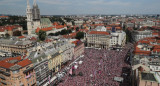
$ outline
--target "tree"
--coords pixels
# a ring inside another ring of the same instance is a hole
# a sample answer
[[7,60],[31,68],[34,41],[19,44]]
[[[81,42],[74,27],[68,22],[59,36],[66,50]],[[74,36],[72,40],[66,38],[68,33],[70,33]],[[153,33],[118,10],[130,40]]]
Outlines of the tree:
[[28,34],[28,32],[24,32],[23,34]]
[[61,33],[59,32],[57,32],[56,31],[55,36],[57,36]]
[[19,30],[13,32],[13,36],[22,36],[21,31],[17,31]]
[[126,34],[126,42],[131,42],[132,41],[132,37],[131,32],[127,29],[125,30]]
[[75,22],[73,20],[72,23],[73,27],[75,24]]
[[68,33],[72,33],[72,30],[70,29],[66,31],[68,31]]
[[59,33],[62,35],[63,35],[67,34],[67,30],[65,29],[64,29]]
[[6,38],[9,38],[10,36],[7,32],[5,35]]
[[76,35],[76,39],[80,39],[79,40],[83,38],[84,38],[84,32],[78,32]]
[[40,30],[38,34],[39,40],[44,41],[46,37],[46,32],[42,30]]
[[79,31],[79,27],[76,27],[76,31]]
[[48,36],[54,36],[56,34],[53,33],[49,33]]

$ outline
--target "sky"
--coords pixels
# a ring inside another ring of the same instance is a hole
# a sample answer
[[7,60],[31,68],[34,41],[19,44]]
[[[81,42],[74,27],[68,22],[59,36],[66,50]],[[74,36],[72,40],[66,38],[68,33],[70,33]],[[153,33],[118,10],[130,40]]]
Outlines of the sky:
[[[37,0],[37,3],[40,9],[41,16],[42,15],[64,15],[81,14],[119,14],[160,14],[160,0]],[[0,14],[4,14],[21,15],[25,15],[27,0],[0,0]],[[30,0],[30,5],[34,4],[33,3],[33,0]]]

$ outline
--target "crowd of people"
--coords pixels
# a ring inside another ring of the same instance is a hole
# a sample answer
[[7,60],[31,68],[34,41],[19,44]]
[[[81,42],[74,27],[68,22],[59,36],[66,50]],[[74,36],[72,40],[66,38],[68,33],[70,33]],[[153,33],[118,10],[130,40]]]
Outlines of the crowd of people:
[[[78,64],[78,61],[75,65],[78,67],[76,68],[72,68],[72,74],[70,74],[70,70],[62,79],[62,82],[57,85],[59,86],[119,86],[123,84],[123,86],[129,86],[130,83],[125,81],[121,82],[116,81],[115,82],[114,77],[124,77],[123,75],[124,73],[123,68],[130,68],[130,65],[125,62],[125,61],[127,54],[131,48],[131,46],[133,45],[129,44],[122,49],[118,51],[117,50],[113,50],[95,49],[85,49],[84,57],[80,60],[84,62],[82,64]],[[126,83],[123,83],[124,82]]]

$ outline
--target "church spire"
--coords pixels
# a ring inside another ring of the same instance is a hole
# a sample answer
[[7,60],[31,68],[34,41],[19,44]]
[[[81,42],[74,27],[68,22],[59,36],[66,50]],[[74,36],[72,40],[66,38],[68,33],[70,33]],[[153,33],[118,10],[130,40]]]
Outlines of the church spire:
[[29,0],[27,0],[27,7],[30,7]]
[[37,4],[36,5],[36,0],[34,0],[34,1],[33,5],[36,6]]

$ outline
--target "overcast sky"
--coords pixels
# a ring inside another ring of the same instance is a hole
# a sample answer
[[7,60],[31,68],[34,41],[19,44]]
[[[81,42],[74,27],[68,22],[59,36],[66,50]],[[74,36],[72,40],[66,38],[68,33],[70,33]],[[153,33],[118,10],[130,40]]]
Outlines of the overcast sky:
[[[160,0],[37,0],[37,4],[39,5],[40,11],[42,15],[59,15],[76,14],[160,14]],[[27,0],[0,0],[0,14],[8,14],[21,15],[25,15],[26,6]],[[33,3],[33,0],[30,0],[30,5],[34,4]]]

